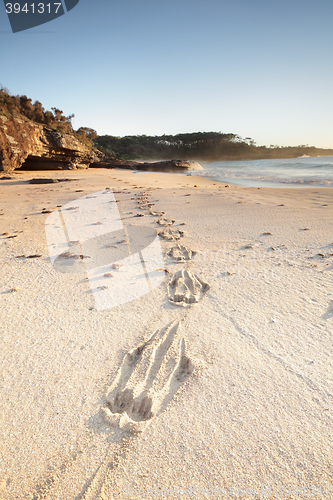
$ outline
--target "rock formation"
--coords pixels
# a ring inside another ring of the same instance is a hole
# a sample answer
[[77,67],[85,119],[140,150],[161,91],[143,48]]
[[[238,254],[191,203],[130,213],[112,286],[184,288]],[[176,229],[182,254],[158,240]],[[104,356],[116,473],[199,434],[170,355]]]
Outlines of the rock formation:
[[152,162],[145,162],[127,161],[116,159],[108,159],[105,157],[91,164],[91,167],[104,168],[121,168],[126,169],[147,171],[164,172],[176,172],[181,173],[185,171],[192,170],[202,170],[203,168],[200,164],[194,161],[184,160],[171,160]]
[[28,169],[65,169],[88,168],[90,163],[94,161],[94,153],[73,136],[68,134],[61,134],[56,131],[23,117],[11,116],[0,112],[0,171],[11,171],[21,167]]
[[200,164],[194,161],[186,160],[169,160],[165,161],[162,161],[150,163],[140,163],[136,164],[135,169],[140,170],[148,171],[173,172],[183,172],[189,170],[201,170],[204,168]]
[[69,169],[94,167],[101,168],[120,168],[143,171],[168,172],[182,172],[190,170],[199,170],[203,167],[195,161],[173,160],[150,162],[127,161],[109,158],[99,151],[94,151],[83,144],[74,135],[62,134],[51,128],[35,122],[18,113],[12,113],[0,108],[0,171],[12,171],[19,168],[35,170]]

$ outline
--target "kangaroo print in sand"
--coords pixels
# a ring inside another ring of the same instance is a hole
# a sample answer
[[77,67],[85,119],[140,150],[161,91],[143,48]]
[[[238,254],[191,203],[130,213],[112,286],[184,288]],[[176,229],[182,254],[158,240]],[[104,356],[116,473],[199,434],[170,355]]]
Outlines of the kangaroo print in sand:
[[104,421],[111,427],[120,432],[119,438],[142,432],[152,419],[164,410],[180,387],[187,379],[192,372],[193,366],[191,361],[185,354],[185,340],[179,336],[180,324],[175,322],[161,330],[157,330],[144,344],[129,351],[125,356],[113,383],[106,394],[106,403],[102,410]]
[[211,287],[198,277],[185,269],[175,272],[168,285],[168,297],[171,304],[183,307],[189,307],[191,304],[199,302]]

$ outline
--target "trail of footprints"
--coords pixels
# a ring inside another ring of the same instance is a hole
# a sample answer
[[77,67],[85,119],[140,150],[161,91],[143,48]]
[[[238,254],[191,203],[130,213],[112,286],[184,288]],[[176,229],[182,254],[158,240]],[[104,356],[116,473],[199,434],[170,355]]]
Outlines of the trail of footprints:
[[[182,385],[187,381],[194,369],[193,363],[186,353],[186,342],[180,333],[181,327],[180,322],[174,322],[152,334],[148,340],[125,355],[113,382],[106,392],[104,403],[97,416],[91,418],[90,426],[100,433],[100,423],[114,434],[109,437],[110,445],[103,461],[77,498],[84,500],[91,500],[104,492],[110,475],[108,467],[112,452],[111,442],[118,442],[124,450],[131,437],[140,435],[153,419],[164,411]],[[184,269],[173,274],[168,286],[168,299],[172,305],[187,307],[198,302],[211,287],[197,276]],[[154,204],[150,202],[148,192],[143,192],[138,195],[137,201],[141,210],[148,210],[150,215],[161,218],[155,222],[167,228],[158,235],[167,240],[174,242],[182,237],[184,233],[172,227],[175,221],[164,217],[165,212],[150,210]],[[167,251],[167,257],[178,263],[189,263],[197,253],[177,243]],[[35,498],[45,498],[56,484],[58,475],[51,481],[47,480],[36,492]],[[67,465],[63,472],[67,472]]]
[[[150,201],[150,195],[149,191],[138,192],[137,198],[137,202],[139,210],[148,210],[150,215],[155,216],[160,218],[155,221],[158,225],[167,227],[167,229],[158,233],[161,238],[171,241],[175,241],[179,239],[184,236],[184,232],[177,229],[171,227],[176,221],[172,219],[164,217],[165,213],[164,211],[155,211],[150,209],[154,206],[154,203]],[[144,214],[140,213],[135,216],[143,216]]]
[[[184,269],[175,273],[168,284],[168,299],[171,304],[183,307],[188,307],[192,304],[199,302],[210,288],[208,284],[203,281],[197,276]],[[184,236],[184,232],[176,228],[172,227],[176,220],[163,216],[166,212],[155,212],[150,210],[154,204],[150,202],[150,195],[149,191],[138,192],[137,201],[138,205],[141,210],[149,210],[149,214],[162,218],[154,221],[161,226],[166,226],[166,229],[157,233],[161,238],[167,241],[177,242],[180,238]],[[178,243],[167,251],[167,256],[176,262],[189,262],[197,253]],[[127,393],[126,397],[130,397]]]
[[[126,354],[114,380],[106,395],[106,402],[101,411],[104,421],[111,427],[121,430],[122,437],[142,432],[148,423],[165,408],[179,388],[191,374],[193,367],[191,360],[185,355],[185,339],[178,339],[179,323],[174,322],[163,329],[157,331],[143,344],[131,350]],[[199,301],[210,288],[208,284],[185,269],[175,273],[168,284],[168,298],[171,303],[178,306],[187,307]],[[164,213],[150,210],[154,204],[150,202],[149,192],[145,191],[137,194],[137,202],[140,210],[149,210],[150,215],[161,217],[156,221],[159,225],[172,226],[176,220],[163,217]],[[167,256],[177,262],[187,262],[193,259],[195,252],[178,243],[167,251]],[[178,239],[185,233],[174,228],[168,227],[158,234],[163,238],[173,242]]]

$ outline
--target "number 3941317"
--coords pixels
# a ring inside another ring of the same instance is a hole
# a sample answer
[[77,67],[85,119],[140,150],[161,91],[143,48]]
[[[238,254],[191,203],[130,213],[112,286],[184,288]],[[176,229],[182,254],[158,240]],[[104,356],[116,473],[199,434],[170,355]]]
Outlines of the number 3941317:
[[57,14],[60,7],[61,7],[62,3],[50,3],[46,4],[42,3],[35,3],[29,4],[27,3],[22,6],[18,3],[6,3],[6,10],[7,14],[13,13],[17,14],[21,12],[27,13],[38,14],[48,13],[49,14],[53,13]]

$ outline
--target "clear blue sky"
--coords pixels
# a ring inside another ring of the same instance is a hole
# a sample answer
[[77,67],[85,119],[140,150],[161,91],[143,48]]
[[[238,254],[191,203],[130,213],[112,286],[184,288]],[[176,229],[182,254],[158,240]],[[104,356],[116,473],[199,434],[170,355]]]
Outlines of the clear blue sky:
[[76,7],[60,18],[31,30],[12,34],[3,3],[0,3],[0,83],[14,94],[24,94],[43,103],[45,108],[58,107],[67,115],[74,113],[74,127],[89,126],[102,135],[155,135],[202,131],[230,132],[252,138],[259,145],[287,145],[308,144],[320,147],[333,147],[333,0],[117,0],[81,0]]

